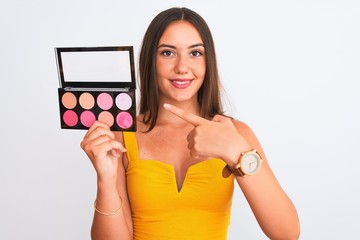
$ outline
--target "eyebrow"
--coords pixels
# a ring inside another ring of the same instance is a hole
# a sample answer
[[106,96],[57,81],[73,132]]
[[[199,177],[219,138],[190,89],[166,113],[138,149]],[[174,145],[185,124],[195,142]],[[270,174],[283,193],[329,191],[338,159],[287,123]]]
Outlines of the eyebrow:
[[[166,44],[162,44],[158,46],[158,48],[165,47],[165,48],[169,48],[176,49],[176,47],[172,45]],[[204,44],[202,43],[199,43],[192,45],[188,47],[190,49],[196,47],[200,47],[198,46],[204,47]]]

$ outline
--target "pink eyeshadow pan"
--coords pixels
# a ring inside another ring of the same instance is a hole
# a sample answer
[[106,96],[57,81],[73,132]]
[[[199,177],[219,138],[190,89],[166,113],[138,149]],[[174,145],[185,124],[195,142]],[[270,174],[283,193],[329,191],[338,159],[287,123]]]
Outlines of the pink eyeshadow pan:
[[121,128],[126,129],[127,129],[131,127],[133,123],[133,119],[131,115],[127,112],[121,112],[117,115],[116,120],[117,123]]
[[90,109],[94,107],[95,102],[94,98],[90,93],[86,92],[80,95],[79,102],[82,108],[86,109]]
[[132,100],[130,96],[128,94],[124,93],[119,93],[121,94],[118,94],[115,100],[117,107],[122,110],[128,110],[132,105]]
[[80,118],[81,123],[86,127],[91,127],[94,122],[96,121],[96,118],[93,112],[89,111],[85,111],[81,113]]
[[68,109],[72,109],[76,106],[77,102],[76,96],[72,93],[70,92],[68,92],[63,95],[61,100],[64,107]]
[[78,117],[76,113],[72,110],[68,110],[64,112],[63,116],[63,120],[66,125],[71,127],[75,126],[78,122]]
[[114,123],[114,119],[113,115],[109,112],[108,111],[104,111],[100,113],[98,117],[98,120],[106,124],[111,127]]
[[101,93],[97,98],[97,103],[99,107],[103,110],[109,110],[113,105],[113,100],[111,96],[107,93]]

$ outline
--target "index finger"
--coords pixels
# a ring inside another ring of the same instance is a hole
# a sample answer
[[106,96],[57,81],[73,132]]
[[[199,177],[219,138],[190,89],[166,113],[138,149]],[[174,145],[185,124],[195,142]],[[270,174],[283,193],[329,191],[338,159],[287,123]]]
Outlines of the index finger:
[[94,123],[88,130],[84,137],[84,138],[86,137],[92,133],[93,133],[95,129],[97,129],[101,128],[102,130],[102,132],[106,132],[111,138],[114,138],[114,134],[110,131],[110,129],[108,125],[99,121],[95,121]]
[[191,124],[195,127],[206,121],[205,119],[190,113],[184,111],[184,110],[172,105],[168,104],[164,104],[164,108],[168,111],[179,117],[187,122]]

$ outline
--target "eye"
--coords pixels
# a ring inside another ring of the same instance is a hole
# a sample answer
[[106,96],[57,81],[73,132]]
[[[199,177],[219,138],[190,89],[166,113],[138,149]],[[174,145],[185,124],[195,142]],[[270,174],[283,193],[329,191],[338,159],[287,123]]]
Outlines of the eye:
[[161,55],[166,56],[164,57],[169,57],[175,54],[170,50],[163,50],[162,52],[161,50]]
[[202,52],[198,50],[195,50],[191,52],[191,55],[194,57],[199,57],[203,55],[203,53]]

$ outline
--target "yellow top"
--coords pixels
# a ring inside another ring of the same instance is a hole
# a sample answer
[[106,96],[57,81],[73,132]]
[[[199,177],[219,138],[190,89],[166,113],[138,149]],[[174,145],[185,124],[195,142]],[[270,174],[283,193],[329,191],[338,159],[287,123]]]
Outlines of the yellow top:
[[126,173],[127,181],[127,187],[131,208],[134,227],[134,240],[226,240],[230,218],[234,181],[232,176],[228,178],[223,178],[222,173],[225,163],[220,159],[213,158],[200,162],[189,167],[182,188],[178,190],[173,166],[169,164],[156,160],[140,160],[138,156],[138,148],[134,132],[123,132],[124,140],[127,152],[129,163]]

